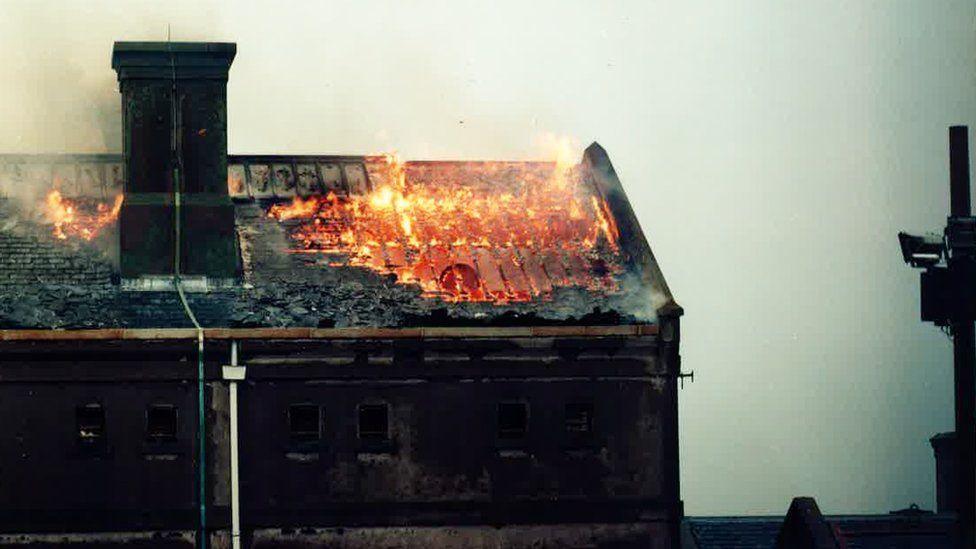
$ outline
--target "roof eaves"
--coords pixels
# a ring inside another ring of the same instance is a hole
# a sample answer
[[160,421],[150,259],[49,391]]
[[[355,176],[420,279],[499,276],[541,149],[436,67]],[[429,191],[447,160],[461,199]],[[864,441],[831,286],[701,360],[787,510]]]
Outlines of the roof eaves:
[[[655,323],[612,326],[531,326],[509,327],[428,327],[406,328],[204,328],[204,338],[221,340],[246,339],[420,339],[540,337],[599,337],[622,336],[652,336],[658,334],[658,327]],[[111,328],[113,329],[66,330],[20,329],[0,330],[0,341],[147,340],[196,340],[197,332],[192,328],[136,329]]]

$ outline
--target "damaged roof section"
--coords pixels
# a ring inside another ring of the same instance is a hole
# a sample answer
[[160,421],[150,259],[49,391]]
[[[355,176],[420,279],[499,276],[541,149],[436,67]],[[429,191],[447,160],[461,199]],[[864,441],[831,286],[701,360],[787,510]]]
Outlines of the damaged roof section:
[[[228,156],[228,192],[232,199],[242,270],[241,283],[189,294],[191,305],[203,325],[214,327],[389,327],[450,325],[638,324],[655,322],[659,314],[680,314],[604,150],[594,143],[575,167],[542,162],[400,162],[388,156]],[[157,328],[190,326],[175,293],[159,286],[137,291],[119,280],[117,214],[122,194],[121,157],[111,155],[67,156],[0,156],[0,291],[12,299],[0,299],[0,328]]]

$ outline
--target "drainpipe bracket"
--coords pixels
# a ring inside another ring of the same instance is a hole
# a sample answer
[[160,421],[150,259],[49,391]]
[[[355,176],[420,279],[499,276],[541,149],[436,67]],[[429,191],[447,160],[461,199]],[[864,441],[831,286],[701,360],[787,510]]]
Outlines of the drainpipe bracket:
[[224,365],[222,367],[223,379],[230,381],[241,381],[245,379],[246,375],[246,366],[238,366]]

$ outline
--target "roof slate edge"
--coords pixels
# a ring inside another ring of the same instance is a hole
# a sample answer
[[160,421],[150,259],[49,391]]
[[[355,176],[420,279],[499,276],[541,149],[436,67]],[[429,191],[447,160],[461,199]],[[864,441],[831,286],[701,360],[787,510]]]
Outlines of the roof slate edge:
[[[612,326],[540,326],[518,327],[428,327],[404,328],[204,328],[204,338],[213,340],[252,339],[417,339],[547,337],[653,336],[658,334],[658,326],[654,323]],[[128,329],[113,328],[108,329],[59,330],[41,329],[16,329],[0,330],[0,341],[20,341],[125,340],[195,340],[198,332],[193,328]]]
[[635,257],[639,265],[643,282],[648,283],[659,289],[665,297],[665,303],[657,310],[658,316],[675,317],[683,315],[683,308],[675,301],[658,263],[654,255],[627,196],[605,149],[595,141],[584,151],[583,164],[589,168],[597,188],[609,206],[618,224],[619,233],[628,237],[631,242],[621,241]]
[[[923,521],[946,522],[952,522],[955,517],[955,513],[927,513],[923,515],[913,516],[898,515],[887,511],[887,513],[839,514],[833,514],[823,515],[828,522],[843,521],[915,522]],[[682,521],[699,523],[714,522],[783,522],[785,515],[695,515],[683,517]]]
[[0,164],[14,164],[18,163],[29,164],[59,164],[82,163],[121,163],[124,159],[122,154],[116,153],[0,153]]
[[228,164],[259,163],[289,163],[293,161],[297,163],[310,162],[366,162],[376,157],[368,155],[340,154],[228,154]]
[[[363,162],[382,161],[385,157],[381,155],[369,154],[297,154],[247,153],[245,154],[228,154],[228,164],[237,164],[249,162],[273,163],[278,162],[299,162],[332,161]],[[125,159],[121,153],[0,153],[0,164],[9,163],[76,163],[121,162]],[[412,165],[477,165],[489,163],[500,163],[524,165],[538,165],[542,166],[555,165],[555,161],[545,160],[468,159],[432,160],[428,159],[407,159],[403,162]]]

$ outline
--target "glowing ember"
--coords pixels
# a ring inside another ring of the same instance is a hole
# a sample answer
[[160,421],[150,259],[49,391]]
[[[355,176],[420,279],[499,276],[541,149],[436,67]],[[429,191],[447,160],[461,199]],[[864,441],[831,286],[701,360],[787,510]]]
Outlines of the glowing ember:
[[59,239],[79,238],[89,241],[95,238],[107,226],[115,222],[118,216],[123,200],[123,194],[117,195],[111,204],[100,202],[73,200],[64,198],[58,190],[52,190],[47,195],[44,202],[43,209],[47,221],[53,224],[53,235]]
[[315,196],[272,206],[267,215],[285,224],[298,252],[328,254],[332,265],[364,266],[382,274],[395,274],[399,282],[420,284],[426,294],[450,301],[489,301],[499,303],[547,298],[556,286],[581,286],[608,292],[616,288],[612,276],[621,271],[617,250],[618,228],[606,203],[589,185],[582,185],[579,170],[550,163],[483,162],[475,163],[404,163],[388,155],[373,182],[374,190],[365,196]]

